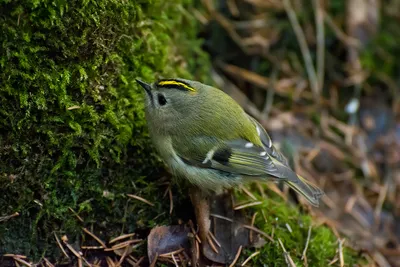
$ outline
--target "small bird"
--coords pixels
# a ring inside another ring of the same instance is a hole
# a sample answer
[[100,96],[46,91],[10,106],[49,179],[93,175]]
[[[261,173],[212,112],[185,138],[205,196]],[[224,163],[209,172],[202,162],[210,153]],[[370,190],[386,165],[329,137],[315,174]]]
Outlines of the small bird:
[[193,80],[178,79],[163,79],[151,84],[136,80],[145,90],[146,94],[145,107],[146,118],[151,138],[160,156],[170,168],[175,176],[188,179],[190,183],[205,191],[216,191],[223,188],[231,188],[249,181],[282,181],[302,195],[314,206],[319,206],[319,198],[323,195],[323,191],[297,174],[290,168],[286,159],[273,145],[270,137],[265,129],[253,118],[246,113],[229,95],[218,89]]

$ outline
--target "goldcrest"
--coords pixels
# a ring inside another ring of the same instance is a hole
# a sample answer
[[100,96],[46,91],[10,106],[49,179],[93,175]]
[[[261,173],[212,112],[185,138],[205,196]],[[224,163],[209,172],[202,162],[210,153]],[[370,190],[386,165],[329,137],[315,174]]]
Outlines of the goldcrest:
[[181,79],[163,79],[151,84],[136,80],[145,90],[145,112],[151,138],[160,156],[170,168],[175,176],[187,179],[194,185],[203,190],[211,190],[215,191],[222,188],[230,188],[249,181],[282,181],[302,195],[314,206],[318,206],[319,198],[324,194],[320,189],[295,173],[289,166],[284,156],[273,146],[271,138],[263,127],[243,110],[239,104],[223,91],[196,81]]

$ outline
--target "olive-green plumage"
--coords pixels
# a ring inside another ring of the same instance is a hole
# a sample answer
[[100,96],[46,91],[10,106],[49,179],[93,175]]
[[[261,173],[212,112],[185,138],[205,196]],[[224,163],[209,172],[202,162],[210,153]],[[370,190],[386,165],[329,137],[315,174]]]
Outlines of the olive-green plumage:
[[322,196],[322,191],[299,176],[291,170],[285,158],[275,149],[269,136],[263,127],[253,118],[246,114],[239,104],[222,91],[195,81],[180,79],[166,79],[149,85],[138,80],[139,84],[146,90],[146,116],[152,139],[160,155],[169,166],[177,177],[185,178],[202,189],[216,190],[222,187],[231,187],[249,180],[282,180],[302,195],[314,205],[318,205],[318,199]]

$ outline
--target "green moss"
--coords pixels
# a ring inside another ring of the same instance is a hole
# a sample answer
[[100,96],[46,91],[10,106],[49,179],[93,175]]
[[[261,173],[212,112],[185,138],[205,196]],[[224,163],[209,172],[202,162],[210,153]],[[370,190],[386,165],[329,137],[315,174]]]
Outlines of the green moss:
[[[257,213],[255,225],[266,233],[273,236],[275,242],[268,241],[263,247],[259,249],[260,253],[252,259],[251,266],[286,266],[286,263],[283,251],[278,241],[278,237],[281,240],[286,250],[297,266],[301,266],[305,264],[301,258],[307,239],[309,226],[312,226],[311,235],[306,255],[307,257],[308,266],[328,266],[329,263],[338,256],[338,239],[333,233],[331,229],[325,226],[315,226],[312,221],[311,217],[300,211],[298,207],[291,207],[284,201],[273,193],[269,192],[268,197],[264,198],[256,194],[254,195],[263,203],[247,210],[250,214]],[[360,263],[363,259],[358,256],[357,253],[347,247],[343,247],[343,253],[346,266],[352,266],[353,264]],[[242,256],[242,262],[255,251],[247,249]],[[237,191],[238,201],[245,201],[249,197]]]
[[[190,7],[191,0],[169,1],[160,0],[136,1],[102,0],[97,1],[33,0],[6,1],[0,0],[0,170],[0,216],[8,215],[18,211],[21,215],[0,224],[0,254],[8,252],[17,253],[39,257],[43,251],[52,250],[53,232],[60,234],[68,233],[69,238],[78,238],[81,227],[92,223],[113,235],[112,228],[120,231],[123,226],[133,229],[154,225],[148,218],[153,218],[169,208],[159,201],[161,193],[150,173],[160,165],[153,154],[146,129],[142,101],[142,92],[135,83],[135,78],[139,77],[150,82],[160,76],[177,76],[191,78],[204,78],[208,66],[204,55],[199,49],[201,42],[196,39],[197,24],[184,8]],[[125,193],[137,194],[157,203],[153,209],[140,202],[126,200]],[[69,208],[76,211],[84,219],[84,223],[79,222]],[[158,218],[158,223],[169,219],[166,215]]]

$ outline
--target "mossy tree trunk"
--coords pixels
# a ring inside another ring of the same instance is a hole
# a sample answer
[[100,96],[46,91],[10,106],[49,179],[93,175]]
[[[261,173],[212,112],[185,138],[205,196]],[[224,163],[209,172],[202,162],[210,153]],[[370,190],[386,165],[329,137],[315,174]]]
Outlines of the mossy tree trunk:
[[[151,209],[146,209],[139,203],[128,204],[124,193],[138,193],[151,200],[160,199],[160,193],[149,176],[149,171],[160,165],[153,155],[146,131],[142,100],[142,93],[135,83],[137,77],[150,82],[160,76],[177,76],[191,78],[195,75],[204,75],[207,65],[207,59],[200,51],[200,43],[196,36],[196,23],[190,15],[191,0],[167,1],[158,0],[134,1],[105,0],[91,1],[41,0],[24,0],[14,1],[0,0],[0,217],[19,211],[19,216],[0,224],[0,253],[19,253],[36,257],[47,250],[46,254],[52,254],[53,232],[78,236],[81,227],[92,223],[110,235],[122,225],[135,229],[138,225],[151,226],[154,222],[148,220],[159,214],[163,204],[159,202]],[[84,219],[83,223],[76,219],[71,210],[75,211]],[[159,221],[167,220],[168,216],[160,216]],[[200,67],[192,62],[202,62]]]

